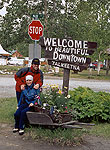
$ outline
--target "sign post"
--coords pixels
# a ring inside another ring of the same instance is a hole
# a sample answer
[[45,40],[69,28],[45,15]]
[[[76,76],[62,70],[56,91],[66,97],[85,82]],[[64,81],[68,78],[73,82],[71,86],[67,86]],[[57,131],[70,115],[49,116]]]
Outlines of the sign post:
[[69,39],[64,39],[50,38],[42,37],[40,40],[40,45],[43,47],[45,47],[45,58],[48,58],[48,64],[54,66],[62,68],[64,68],[63,83],[63,89],[65,97],[68,93],[69,85],[69,80],[70,70],[71,70],[75,71],[80,72],[88,68],[88,66],[91,62],[91,60],[89,57],[89,55],[92,55],[97,47],[97,43],[95,42],[82,41]]
[[68,95],[69,83],[70,70],[68,69],[64,69],[63,80],[63,91],[65,96],[67,96]]

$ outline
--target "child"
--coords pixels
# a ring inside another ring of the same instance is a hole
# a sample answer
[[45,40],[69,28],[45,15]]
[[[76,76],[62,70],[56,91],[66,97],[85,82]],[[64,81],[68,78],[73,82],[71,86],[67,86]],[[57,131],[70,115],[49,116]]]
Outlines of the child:
[[[27,75],[26,78],[26,85],[24,90],[22,91],[18,105],[18,108],[14,115],[15,121],[15,128],[13,129],[13,133],[20,131],[19,132],[20,135],[24,134],[24,130],[25,124],[26,118],[27,120],[26,112],[31,110],[31,108],[34,104],[36,100],[35,96],[36,97],[39,93],[40,91],[38,88],[37,90],[32,87],[34,87],[33,80],[33,76],[29,75]],[[24,100],[24,102],[22,105],[22,100]]]

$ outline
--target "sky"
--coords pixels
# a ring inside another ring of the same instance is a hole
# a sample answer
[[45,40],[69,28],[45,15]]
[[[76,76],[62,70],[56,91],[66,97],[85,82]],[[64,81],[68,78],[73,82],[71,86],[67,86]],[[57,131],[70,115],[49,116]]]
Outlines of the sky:
[[4,16],[6,13],[6,8],[5,7],[0,10],[0,15]]
[[[0,9],[0,15],[4,16],[6,13],[6,9],[5,5],[6,7],[6,3],[2,9]],[[1,0],[0,1],[1,3]]]

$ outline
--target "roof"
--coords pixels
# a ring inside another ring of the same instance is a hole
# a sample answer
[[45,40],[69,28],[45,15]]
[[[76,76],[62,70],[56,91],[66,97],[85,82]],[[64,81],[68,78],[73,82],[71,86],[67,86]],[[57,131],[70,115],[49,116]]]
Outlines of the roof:
[[16,50],[17,51],[12,51],[12,56],[17,57],[23,57],[23,55],[22,55]]
[[0,45],[0,55],[9,56],[11,54],[9,53],[2,48],[1,43]]

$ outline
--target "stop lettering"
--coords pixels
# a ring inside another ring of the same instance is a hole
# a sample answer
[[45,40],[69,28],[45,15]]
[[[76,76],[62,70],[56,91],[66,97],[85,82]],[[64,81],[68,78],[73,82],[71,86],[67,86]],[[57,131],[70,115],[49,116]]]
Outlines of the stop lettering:
[[30,26],[29,30],[30,34],[41,34],[43,29],[44,28],[40,27]]
[[31,22],[28,29],[28,33],[32,40],[39,40],[41,35],[42,37],[43,35],[43,27],[40,21],[39,20],[35,20]]

